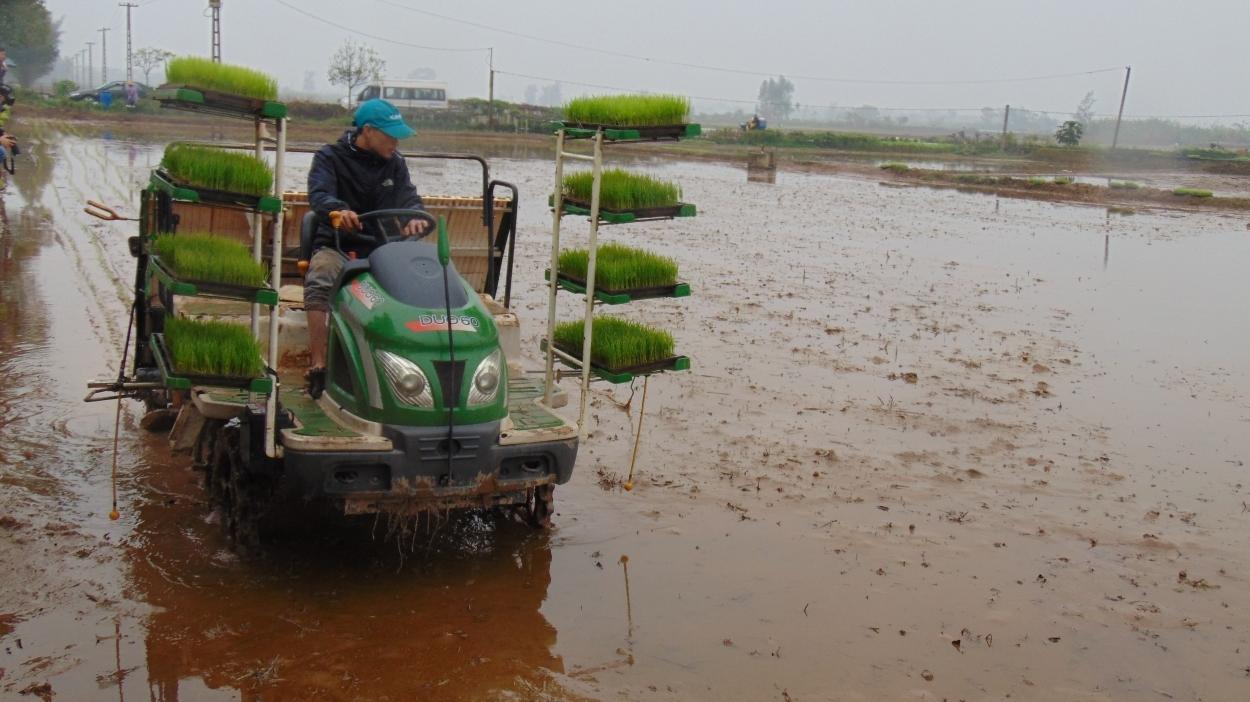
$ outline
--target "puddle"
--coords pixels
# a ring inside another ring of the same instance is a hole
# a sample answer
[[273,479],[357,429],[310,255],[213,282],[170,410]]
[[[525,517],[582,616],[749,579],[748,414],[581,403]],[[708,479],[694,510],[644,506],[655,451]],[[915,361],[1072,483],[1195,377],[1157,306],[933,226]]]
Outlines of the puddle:
[[[617,407],[629,390],[601,388],[592,396],[593,431],[570,484],[557,490],[557,529],[547,537],[473,516],[445,525],[432,544],[403,560],[364,523],[332,524],[287,541],[263,563],[242,562],[229,554],[188,461],[135,427],[134,407],[123,413],[119,523],[108,522],[113,405],[82,405],[85,379],[115,373],[132,271],[124,224],[102,225],[80,213],[88,196],[135,210],[137,189],[160,150],[141,143],[66,136],[35,144],[3,199],[0,364],[9,380],[0,390],[0,557],[11,566],[0,575],[0,689],[7,698],[46,681],[60,699],[544,699],[1148,699],[1240,699],[1250,695],[1243,654],[1250,625],[1247,482],[1250,369],[1246,364],[1249,239],[1244,218],[1212,214],[1108,216],[1105,210],[920,189],[883,189],[868,181],[788,172],[774,186],[743,182],[742,168],[640,158],[634,167],[680,181],[699,218],[603,230],[615,241],[661,250],[680,261],[694,296],[611,311],[672,330],[693,371],[655,378],[635,491],[615,490],[628,464],[632,425]],[[536,349],[542,325],[551,164],[525,152],[492,158],[492,176],[518,184],[523,195],[514,295],[527,349]],[[422,164],[413,170],[423,192],[471,192],[481,177],[469,166]],[[562,231],[573,246],[586,228],[570,217]],[[294,156],[288,176],[301,183],[308,156]],[[561,318],[575,315],[577,300],[561,298]]]

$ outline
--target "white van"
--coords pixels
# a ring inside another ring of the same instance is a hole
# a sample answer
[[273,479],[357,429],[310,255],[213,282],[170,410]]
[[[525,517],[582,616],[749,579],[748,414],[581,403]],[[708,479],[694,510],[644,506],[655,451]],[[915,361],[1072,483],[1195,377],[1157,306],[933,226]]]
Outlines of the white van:
[[448,105],[446,83],[437,81],[417,80],[383,79],[385,80],[367,83],[357,96],[356,105],[368,100],[376,98],[384,99],[401,109],[414,108],[446,109]]

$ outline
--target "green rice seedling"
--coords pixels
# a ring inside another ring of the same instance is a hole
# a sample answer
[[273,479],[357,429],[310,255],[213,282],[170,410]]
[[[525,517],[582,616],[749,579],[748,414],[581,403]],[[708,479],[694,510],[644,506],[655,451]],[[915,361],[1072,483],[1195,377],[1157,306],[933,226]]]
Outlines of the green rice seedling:
[[1027,179],[1028,186],[1040,186],[1048,184],[1048,182],[1045,178],[1039,177],[1031,177]]
[[168,84],[182,85],[263,100],[276,100],[278,95],[277,83],[275,79],[261,72],[242,66],[217,63],[209,59],[194,57],[177,57],[169,61],[166,71]]
[[1199,189],[1199,187],[1177,187],[1179,189],[1173,190],[1173,195],[1187,195],[1191,197],[1209,197],[1215,193],[1208,190]]
[[203,321],[172,317],[166,319],[164,332],[174,372],[190,375],[247,378],[259,377],[264,370],[260,347],[246,326],[218,321]]
[[152,250],[173,273],[183,280],[221,283],[249,287],[263,287],[266,283],[266,267],[260,262],[253,260],[251,251],[241,243],[227,238],[205,234],[160,235],[153,240]]
[[880,165],[879,168],[897,173],[904,173],[910,170],[910,168],[907,164],[899,162],[888,162]]
[[1053,183],[1059,185],[1069,185],[1075,182],[1074,178],[1069,176],[1055,176],[1053,179]]
[[[637,323],[612,317],[601,316],[594,319],[591,358],[593,364],[608,369],[628,368],[663,360],[673,356],[674,341],[670,333]],[[558,324],[555,330],[555,345],[580,356],[584,342],[584,326],[582,320]]]
[[[602,180],[600,188],[600,207],[609,210],[629,210],[647,208],[677,206],[681,196],[681,188],[674,183],[618,169],[610,169],[602,172]],[[590,204],[593,176],[589,170],[564,176],[563,191],[564,197],[586,204]]]
[[1137,190],[1141,188],[1141,184],[1130,181],[1121,181],[1111,180],[1108,186],[1112,189],[1133,190]]
[[196,187],[254,196],[263,196],[269,194],[273,184],[273,173],[266,163],[252,154],[176,143],[166,147],[161,166],[177,181]]
[[[675,285],[677,281],[678,265],[675,260],[646,251],[614,243],[599,245],[596,262],[596,288],[608,290],[631,290]],[[588,249],[573,249],[560,252],[559,271],[578,280],[585,281],[588,267]]]
[[591,125],[636,126],[666,126],[686,123],[690,109],[689,98],[673,95],[626,94],[622,95],[582,97],[572,99],[563,107],[566,122]]

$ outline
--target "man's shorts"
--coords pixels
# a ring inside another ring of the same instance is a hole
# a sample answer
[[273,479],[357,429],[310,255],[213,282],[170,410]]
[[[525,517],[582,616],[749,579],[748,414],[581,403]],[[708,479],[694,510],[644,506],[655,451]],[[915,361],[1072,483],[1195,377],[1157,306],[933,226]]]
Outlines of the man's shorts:
[[329,312],[330,293],[346,261],[344,256],[332,248],[323,247],[315,251],[310,261],[304,284],[304,306],[306,311],[314,311]]

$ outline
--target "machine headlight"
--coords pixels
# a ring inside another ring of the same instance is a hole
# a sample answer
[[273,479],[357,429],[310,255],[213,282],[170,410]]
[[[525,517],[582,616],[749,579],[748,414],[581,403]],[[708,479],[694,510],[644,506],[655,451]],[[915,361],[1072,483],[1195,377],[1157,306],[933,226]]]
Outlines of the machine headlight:
[[469,406],[478,406],[488,404],[494,401],[498,395],[499,388],[503,380],[503,357],[500,349],[496,349],[481,362],[474,373],[468,401]]
[[419,366],[411,361],[386,351],[378,351],[376,355],[379,363],[388,379],[394,396],[402,403],[421,408],[433,408],[434,404],[429,382],[425,374]]

